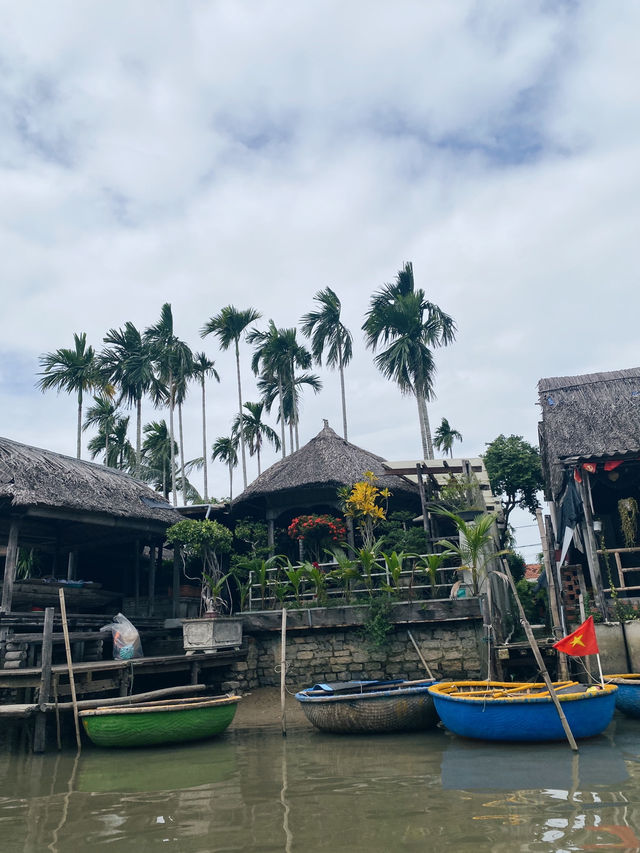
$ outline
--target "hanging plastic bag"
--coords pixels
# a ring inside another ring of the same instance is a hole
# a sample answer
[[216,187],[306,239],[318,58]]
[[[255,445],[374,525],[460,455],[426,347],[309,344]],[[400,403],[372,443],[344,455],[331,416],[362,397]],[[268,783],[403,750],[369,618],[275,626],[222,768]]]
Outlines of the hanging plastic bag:
[[113,641],[113,656],[114,660],[126,660],[143,657],[143,653],[139,633],[135,627],[122,613],[118,613],[114,618],[113,622],[100,628],[100,631],[111,630]]

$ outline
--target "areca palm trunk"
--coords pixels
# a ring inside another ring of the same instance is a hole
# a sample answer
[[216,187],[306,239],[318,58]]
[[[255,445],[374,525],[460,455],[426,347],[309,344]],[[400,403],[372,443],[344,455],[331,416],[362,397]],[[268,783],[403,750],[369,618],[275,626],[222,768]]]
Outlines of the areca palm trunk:
[[177,498],[174,444],[174,417],[175,395],[172,372],[170,370],[168,383],[169,389],[169,429],[170,449],[169,447],[170,459],[171,485],[173,505],[177,507]]
[[81,442],[82,420],[82,416],[83,398],[82,389],[80,389],[78,393],[78,403],[77,426],[77,458],[80,459],[81,457]]
[[[240,421],[242,423],[242,402],[241,379],[240,367],[239,348],[238,338],[235,338],[235,348],[237,375],[238,397],[238,410]],[[246,460],[245,442],[242,428],[240,430],[240,437],[241,453],[243,477],[243,483],[245,490],[247,486]]]
[[186,494],[185,481],[185,464],[184,453],[183,430],[182,408],[182,404],[178,402],[179,437],[180,454],[181,474],[181,489],[183,497],[183,503],[186,503],[185,492]]
[[348,441],[347,428],[346,401],[343,358],[341,341],[338,341],[338,358],[341,392],[341,397],[343,421],[343,431],[344,439]]
[[206,410],[205,387],[205,383],[204,372],[202,378],[202,413],[203,435],[203,462],[204,468],[203,473],[204,495],[204,500],[208,501],[208,475],[207,452],[206,421]]
[[141,461],[142,429],[142,396],[139,396],[136,402],[136,476],[140,477]]
[[284,411],[284,404],[283,391],[282,378],[280,374],[278,374],[278,385],[279,401],[280,417],[281,431],[282,453],[282,458],[286,458],[285,426]]
[[230,508],[232,508],[233,504],[232,480],[233,476],[233,467],[231,461],[229,463],[229,467],[230,489]]

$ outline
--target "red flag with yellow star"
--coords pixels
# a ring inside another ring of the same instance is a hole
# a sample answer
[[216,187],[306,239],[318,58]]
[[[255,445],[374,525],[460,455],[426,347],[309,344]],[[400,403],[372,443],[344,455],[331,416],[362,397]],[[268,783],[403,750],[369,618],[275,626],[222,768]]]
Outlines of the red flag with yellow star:
[[593,620],[593,616],[589,616],[589,618],[570,634],[553,644],[553,647],[559,651],[572,656],[587,656],[599,653]]

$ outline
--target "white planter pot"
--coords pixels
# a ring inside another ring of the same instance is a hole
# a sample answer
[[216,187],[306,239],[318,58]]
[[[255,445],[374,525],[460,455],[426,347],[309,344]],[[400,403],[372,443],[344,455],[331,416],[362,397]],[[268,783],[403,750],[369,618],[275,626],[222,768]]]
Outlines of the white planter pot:
[[197,619],[188,619],[183,622],[183,647],[187,653],[192,653],[197,651],[210,652],[226,648],[239,648],[242,643],[242,620],[230,618],[199,618]]

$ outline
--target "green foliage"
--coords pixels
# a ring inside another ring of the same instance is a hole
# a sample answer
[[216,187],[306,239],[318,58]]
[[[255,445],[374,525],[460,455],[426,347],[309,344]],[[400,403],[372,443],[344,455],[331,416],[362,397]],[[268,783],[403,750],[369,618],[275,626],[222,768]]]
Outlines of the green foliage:
[[375,599],[370,602],[367,618],[362,628],[361,634],[367,643],[374,648],[378,649],[383,648],[388,644],[388,635],[393,630],[393,626],[390,620],[391,606],[388,600],[382,599]]
[[388,552],[394,551],[402,551],[416,553],[424,552],[426,546],[425,533],[422,525],[413,524],[414,513],[407,511],[396,511],[391,513],[385,521],[380,522],[378,530],[383,549]]
[[316,601],[318,605],[326,604],[326,587],[327,583],[324,571],[311,563],[305,562],[303,565],[306,576],[310,579],[313,584],[315,589]]
[[530,582],[522,578],[516,582],[516,589],[526,617],[529,622],[536,624],[545,622],[547,613],[547,590],[542,588],[537,588],[536,584]]
[[264,522],[256,521],[250,518],[244,518],[238,520],[235,525],[233,546],[234,554],[232,558],[232,565],[241,558],[246,556],[266,558],[269,556],[268,533],[267,525]]
[[512,551],[508,551],[504,556],[508,563],[513,578],[516,583],[525,577],[526,564],[524,558],[521,554]]
[[361,579],[361,575],[356,561],[348,557],[342,549],[336,548],[330,553],[337,563],[337,568],[332,570],[329,574],[330,577],[337,580],[343,587],[345,600],[348,604],[351,599],[352,588],[354,583]]
[[635,547],[637,538],[638,510],[638,505],[636,500],[632,496],[618,501],[618,508],[621,527],[625,543],[625,547],[630,548]]
[[446,482],[439,487],[438,499],[452,511],[461,511],[483,506],[479,489],[479,484],[477,478],[473,474],[469,477],[451,474]]
[[220,557],[230,552],[233,537],[231,531],[218,522],[206,519],[202,521],[190,519],[185,519],[167,529],[166,538],[169,543],[179,548],[185,571],[189,563],[199,562],[201,574],[207,574],[216,580],[220,573]]
[[506,437],[502,434],[489,444],[486,452],[483,457],[493,493],[497,496],[501,496],[504,515],[507,523],[510,514],[515,507],[529,510],[533,515],[540,505],[536,494],[544,485],[539,451],[520,436],[512,435]]
[[284,569],[284,573],[287,578],[288,583],[293,591],[296,603],[299,607],[302,606],[301,593],[304,579],[307,575],[305,565],[295,567],[287,557]]
[[435,597],[438,580],[438,571],[446,565],[455,554],[449,549],[439,553],[426,555],[418,562],[414,565],[414,574],[425,574],[429,579],[431,586],[431,596]]
[[478,594],[480,573],[492,559],[507,554],[505,550],[493,551],[493,529],[495,522],[495,518],[488,514],[476,517],[472,522],[467,522],[458,515],[442,509],[436,509],[438,514],[447,518],[455,524],[459,534],[459,544],[446,540],[439,541],[437,544],[456,554],[460,560],[462,569],[469,569],[472,575],[474,596]]

